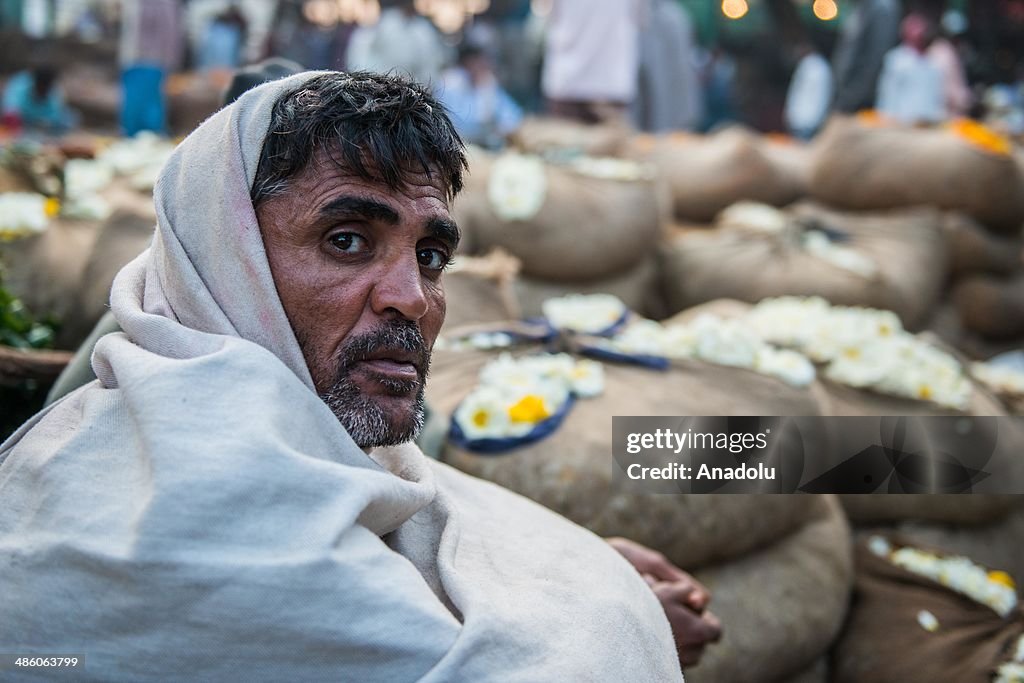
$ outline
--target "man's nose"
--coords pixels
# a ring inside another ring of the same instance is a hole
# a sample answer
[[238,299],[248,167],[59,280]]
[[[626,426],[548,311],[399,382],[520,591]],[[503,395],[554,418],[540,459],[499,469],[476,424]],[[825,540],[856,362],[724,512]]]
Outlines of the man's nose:
[[379,270],[377,282],[373,286],[371,298],[371,306],[375,313],[384,317],[397,315],[410,320],[419,320],[427,313],[430,303],[425,289],[420,267],[414,252],[411,256],[391,260]]

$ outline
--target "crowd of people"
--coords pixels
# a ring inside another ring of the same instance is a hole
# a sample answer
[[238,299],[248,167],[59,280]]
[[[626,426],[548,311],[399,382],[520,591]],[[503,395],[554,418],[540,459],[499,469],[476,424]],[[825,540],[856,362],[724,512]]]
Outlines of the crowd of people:
[[[735,60],[719,45],[701,46],[692,16],[679,0],[553,0],[542,15],[526,11],[523,21],[477,19],[457,36],[445,36],[407,0],[387,3],[374,25],[317,25],[302,14],[301,3],[281,3],[262,49],[254,52],[244,6],[232,2],[208,16],[197,40],[185,40],[187,3],[176,0],[143,0],[122,4],[118,25],[123,95],[121,128],[128,136],[142,130],[167,131],[163,95],[168,75],[187,65],[201,73],[227,71],[262,57],[280,56],[308,69],[362,70],[400,73],[431,86],[452,112],[463,135],[471,142],[494,148],[517,125],[526,111],[536,110],[585,122],[627,123],[643,131],[706,130],[739,120],[734,103],[738,88]],[[876,109],[886,116],[909,124],[932,123],[967,114],[974,103],[960,54],[966,19],[954,10],[942,15],[908,12],[899,0],[850,0],[833,49],[827,51],[807,26],[783,58],[793,68],[781,120],[789,133],[801,138],[813,137],[830,113]],[[53,64],[44,64],[8,80],[3,113],[27,123],[67,129],[76,119],[63,103]],[[504,30],[513,23],[518,27],[511,43]],[[95,22],[79,22],[94,31]]]

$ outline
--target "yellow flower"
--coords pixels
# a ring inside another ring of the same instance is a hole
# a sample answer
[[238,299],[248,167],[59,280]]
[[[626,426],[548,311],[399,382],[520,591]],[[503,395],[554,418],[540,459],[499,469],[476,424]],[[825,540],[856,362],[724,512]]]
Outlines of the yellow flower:
[[490,415],[488,411],[481,409],[474,412],[471,419],[474,425],[480,428],[485,428],[490,420]]
[[61,206],[60,200],[54,197],[48,197],[44,203],[44,210],[47,217],[51,218],[59,214]]
[[931,388],[927,385],[922,385],[918,387],[917,393],[917,397],[922,400],[929,400],[933,397],[933,392]]
[[509,408],[509,417],[513,422],[524,423],[535,423],[550,417],[551,413],[548,410],[543,399],[539,396],[535,394],[528,394],[521,399]]
[[988,573],[989,580],[993,582],[1004,586],[1011,589],[1015,589],[1016,585],[1014,579],[1006,571],[994,570]]
[[958,119],[949,124],[950,129],[957,135],[970,144],[984,151],[999,155],[1009,155],[1012,150],[1011,142],[1005,137],[997,133],[991,129],[975,121],[968,119]]

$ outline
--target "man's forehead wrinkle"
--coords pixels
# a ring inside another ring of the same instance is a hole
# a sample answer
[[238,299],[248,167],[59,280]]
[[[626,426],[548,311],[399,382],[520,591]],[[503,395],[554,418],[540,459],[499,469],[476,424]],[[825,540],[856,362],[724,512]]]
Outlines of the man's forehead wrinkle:
[[385,222],[391,224],[396,224],[401,220],[397,211],[386,203],[377,199],[358,195],[346,194],[332,199],[322,206],[318,212],[321,216],[328,217],[340,214],[356,215]]

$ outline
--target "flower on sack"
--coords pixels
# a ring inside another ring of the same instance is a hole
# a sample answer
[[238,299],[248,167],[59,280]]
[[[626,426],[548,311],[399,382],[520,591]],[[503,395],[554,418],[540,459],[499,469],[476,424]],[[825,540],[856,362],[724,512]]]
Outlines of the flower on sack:
[[761,340],[738,322],[728,321],[709,315],[700,315],[693,321],[692,326],[696,335],[695,357],[715,364],[752,369],[754,368],[758,352],[762,346]]
[[65,204],[62,211],[62,215],[67,218],[79,220],[104,220],[111,214],[112,210],[110,204],[102,197],[98,195],[89,195],[83,197],[70,200]]
[[1006,585],[1001,578],[993,580],[989,572],[964,556],[941,557],[912,547],[903,547],[892,552],[888,558],[893,564],[913,573],[932,580],[979,603],[987,606],[1004,618],[1012,612],[1018,603],[1015,589]]
[[566,296],[547,299],[542,305],[543,315],[554,328],[592,334],[603,332],[621,320],[628,311],[627,306],[618,297],[608,294],[571,294]]
[[94,195],[105,188],[112,182],[114,173],[113,168],[108,164],[98,160],[78,159],[70,159],[65,163],[63,172],[64,182],[64,196],[69,199],[83,199]]
[[10,192],[0,194],[0,239],[10,239],[44,231],[49,223],[54,207],[59,211],[59,201],[36,193],[20,192]]
[[773,206],[761,203],[749,201],[741,201],[730,206],[721,212],[717,218],[716,222],[719,226],[744,229],[760,233],[775,234],[783,232],[791,222],[786,213]]
[[653,178],[653,171],[647,166],[630,160],[607,157],[585,157],[578,157],[571,161],[569,167],[578,174],[603,180],[632,181],[638,181]]
[[600,395],[604,389],[604,369],[602,364],[598,362],[584,359],[576,362],[570,376],[571,390],[573,394],[582,398],[591,398]]
[[505,436],[509,432],[510,422],[506,405],[506,398],[504,392],[494,387],[483,386],[476,389],[460,403],[454,414],[454,418],[458,423],[466,437],[470,439],[493,438]]
[[971,119],[961,118],[948,124],[949,129],[956,135],[976,148],[989,153],[1002,156],[1010,155],[1013,147],[1010,140],[982,124]]
[[998,667],[996,676],[993,680],[993,683],[1024,683],[1024,664],[1013,662],[1004,664]]
[[544,398],[536,394],[527,394],[518,400],[518,401],[508,408],[509,417],[513,423],[536,423],[548,418],[552,414],[545,403]]
[[976,362],[971,365],[970,371],[972,376],[987,387],[998,393],[1019,394],[1024,394],[1024,372],[1014,368],[988,363]]
[[754,367],[755,371],[778,378],[792,386],[800,387],[810,385],[814,380],[816,375],[815,368],[808,358],[794,351],[783,349],[778,349],[765,345],[758,350]]
[[1016,589],[1016,585],[1014,579],[1007,572],[999,570],[993,570],[988,573],[989,580],[993,582],[1007,587],[1011,589]]
[[540,157],[511,153],[500,156],[493,164],[488,182],[488,199],[493,209],[499,218],[506,221],[528,220],[537,215],[544,203],[547,190],[547,179],[545,166]]
[[864,278],[869,279],[876,277],[878,273],[878,265],[873,259],[853,249],[835,243],[823,232],[816,230],[809,230],[802,235],[802,243],[805,250],[816,257],[840,268],[851,272]]
[[131,138],[120,139],[112,143],[98,155],[97,161],[111,168],[119,175],[129,175],[146,168],[161,168],[166,162],[175,149],[174,144],[149,131],[143,131]]
[[929,632],[936,632],[939,628],[940,625],[938,619],[930,612],[926,610],[922,610],[917,613],[917,622],[923,629]]

